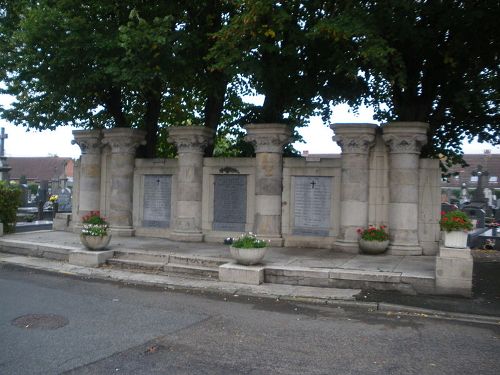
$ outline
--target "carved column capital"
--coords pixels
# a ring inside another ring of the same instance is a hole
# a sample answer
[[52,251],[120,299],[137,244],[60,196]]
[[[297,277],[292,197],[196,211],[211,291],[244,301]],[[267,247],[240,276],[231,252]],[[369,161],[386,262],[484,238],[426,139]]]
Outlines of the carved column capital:
[[74,139],[70,142],[73,144],[77,144],[80,148],[82,154],[100,154],[103,145],[102,140],[102,134],[101,130],[76,130],[71,133],[73,133]]
[[271,123],[269,124],[249,124],[244,127],[247,131],[247,135],[245,136],[245,140],[253,144],[256,153],[281,153],[285,145],[291,141],[291,133],[286,124],[278,124]]
[[391,153],[398,154],[420,154],[421,149],[427,142],[427,132],[429,125],[421,122],[394,122],[383,125],[383,139],[388,146]]
[[424,135],[414,135],[410,136],[406,135],[388,134],[382,136],[385,142],[389,147],[389,151],[392,153],[416,154],[420,154],[421,147],[427,143],[427,137]]
[[115,128],[113,129],[105,130],[103,140],[102,138],[102,143],[111,146],[111,154],[134,154],[138,146],[145,144],[145,132],[139,130],[126,128]]
[[367,154],[370,148],[374,145],[377,126],[376,124],[362,123],[363,124],[351,123],[336,123],[331,126],[331,129],[335,132],[335,136],[332,138],[341,148],[343,154]]
[[179,154],[184,153],[203,153],[205,149],[212,141],[212,130],[205,127],[197,126],[187,126],[183,127],[175,127],[169,128],[169,134],[168,141],[176,145]]

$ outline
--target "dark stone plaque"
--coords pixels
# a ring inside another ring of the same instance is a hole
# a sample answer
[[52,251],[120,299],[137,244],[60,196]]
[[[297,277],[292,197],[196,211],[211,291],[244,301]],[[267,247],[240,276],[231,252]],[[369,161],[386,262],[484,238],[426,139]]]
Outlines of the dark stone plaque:
[[328,235],[331,224],[331,193],[332,177],[316,177],[296,176],[294,179],[295,183],[294,194],[294,217],[293,234],[299,235],[324,236]]
[[144,175],[144,193],[143,216],[142,227],[148,227],[165,228],[169,227],[171,212],[171,183],[172,179],[171,175]]
[[215,175],[214,198],[214,213],[213,230],[239,231],[244,231],[246,222],[247,190],[247,180],[245,175]]

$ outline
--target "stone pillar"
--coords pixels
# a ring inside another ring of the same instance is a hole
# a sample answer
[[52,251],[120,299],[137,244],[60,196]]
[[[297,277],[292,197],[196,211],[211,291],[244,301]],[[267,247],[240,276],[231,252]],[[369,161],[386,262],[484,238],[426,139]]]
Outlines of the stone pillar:
[[419,157],[421,148],[427,141],[428,124],[420,122],[393,122],[383,126],[383,138],[389,149],[389,230],[391,240],[388,253],[398,255],[422,255],[422,249],[419,243],[418,233],[419,193]]
[[78,145],[81,150],[81,154],[79,166],[79,185],[78,190],[79,196],[77,199],[78,205],[77,217],[74,222],[79,223],[82,217],[92,211],[100,211],[101,168],[101,163],[102,135],[101,130],[76,130],[72,132],[75,139],[71,142]]
[[342,155],[341,162],[342,166],[341,181],[341,200],[340,227],[339,234],[335,243],[335,248],[344,252],[355,253],[359,253],[358,238],[358,228],[367,228],[368,224],[369,170],[369,150],[374,145],[377,126],[376,124],[337,123],[330,126],[336,135],[332,138],[342,148]]
[[102,142],[109,145],[111,149],[111,159],[110,163],[111,185],[110,208],[108,218],[110,225],[111,233],[120,236],[133,236],[134,232],[132,220],[133,196],[133,179],[135,164],[135,159],[136,149],[139,145],[144,144],[145,133],[139,130],[127,128],[116,128],[103,131],[104,135]]
[[286,124],[280,124],[270,123],[268,124],[250,124],[245,126],[247,133],[245,140],[251,142],[254,146],[256,154],[256,183],[255,192],[256,196],[254,230],[255,234],[260,237],[270,241],[272,246],[283,246],[283,241],[281,233],[282,195],[283,162],[282,157],[283,147],[291,140],[291,133]]
[[176,216],[174,222],[173,231],[170,238],[174,240],[190,242],[203,242],[202,225],[201,227],[202,215],[203,162],[204,150],[212,140],[212,134],[211,130],[205,127],[195,126],[188,126],[186,127],[177,127],[169,128],[169,142],[173,143],[177,146],[178,156],[177,189]]

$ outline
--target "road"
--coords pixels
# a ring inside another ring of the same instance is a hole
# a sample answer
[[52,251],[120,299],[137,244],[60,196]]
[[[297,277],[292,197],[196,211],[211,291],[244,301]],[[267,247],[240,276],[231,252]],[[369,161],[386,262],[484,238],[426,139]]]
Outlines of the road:
[[0,266],[0,374],[206,374],[500,374],[500,326],[477,324],[370,312],[363,309],[345,309],[336,307],[296,304],[274,300],[166,290],[78,279],[68,276],[54,275],[5,266]]

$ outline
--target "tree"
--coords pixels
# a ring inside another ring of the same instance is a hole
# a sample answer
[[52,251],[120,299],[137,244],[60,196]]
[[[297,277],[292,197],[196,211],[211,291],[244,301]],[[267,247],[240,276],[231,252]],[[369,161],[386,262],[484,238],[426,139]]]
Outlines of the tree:
[[0,38],[2,42],[0,62],[0,79],[8,86],[2,92],[15,96],[16,100],[11,108],[3,108],[1,116],[15,124],[41,130],[69,124],[89,128],[134,127],[146,130],[147,145],[143,156],[154,157],[158,147],[168,151],[170,147],[157,144],[159,137],[165,139],[164,127],[168,124],[177,124],[195,118],[215,131],[222,114],[227,84],[232,79],[222,72],[210,70],[205,59],[206,51],[210,46],[211,34],[221,26],[223,14],[227,13],[230,6],[223,1],[145,2],[138,0],[104,2],[97,0],[82,2],[74,0],[49,1],[11,0],[0,0]]
[[[324,2],[322,8],[325,16],[317,22],[313,34],[315,38],[331,41],[331,48],[323,50],[327,57],[339,42],[350,44],[350,58],[346,61],[358,67],[358,75],[363,81],[365,103],[376,107],[378,120],[422,121],[430,123],[429,141],[422,153],[427,156],[448,155],[451,162],[461,158],[461,140],[477,137],[482,141],[500,143],[499,111],[498,106],[500,82],[499,61],[500,41],[495,31],[500,14],[500,4],[496,1],[460,1],[456,0],[422,1],[398,0],[370,1],[348,1]],[[329,95],[322,97],[328,102]]]

